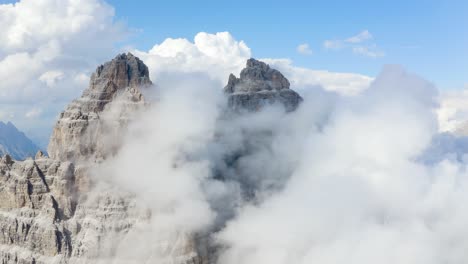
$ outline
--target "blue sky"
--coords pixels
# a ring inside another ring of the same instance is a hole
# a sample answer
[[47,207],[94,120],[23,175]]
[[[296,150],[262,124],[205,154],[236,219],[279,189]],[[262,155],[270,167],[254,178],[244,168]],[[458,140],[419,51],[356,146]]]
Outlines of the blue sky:
[[[244,40],[251,49],[255,57],[280,57],[291,58],[299,66],[336,71],[355,72],[375,76],[384,64],[400,64],[432,81],[441,89],[454,88],[462,88],[468,81],[468,1],[457,0],[451,1],[362,1],[246,1],[242,0],[234,1],[139,1],[107,0],[111,5],[115,7],[117,18],[123,20],[131,27],[139,30],[126,42],[140,49],[147,49],[168,37],[182,37],[190,39],[198,32],[203,31],[209,32],[230,31],[238,40]],[[323,47],[323,41],[328,40],[346,39],[364,30],[368,30],[372,35],[371,45],[385,53],[383,57],[371,58],[354,54],[350,49],[328,50]],[[312,56],[306,56],[296,53],[296,47],[302,43],[308,43],[313,52]]]

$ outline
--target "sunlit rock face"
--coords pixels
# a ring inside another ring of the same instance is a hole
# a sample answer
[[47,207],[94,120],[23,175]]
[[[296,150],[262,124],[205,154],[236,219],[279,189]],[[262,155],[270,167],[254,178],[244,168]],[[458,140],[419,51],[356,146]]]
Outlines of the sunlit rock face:
[[152,84],[149,78],[148,68],[141,60],[129,53],[119,55],[111,61],[99,66],[91,77],[89,88],[84,91],[82,96],[71,103],[61,114],[52,134],[48,148],[48,152],[51,158],[61,160],[69,160],[101,159],[114,151],[117,146],[114,145],[120,135],[120,126],[125,125],[129,117],[144,105],[144,100],[141,89],[148,87]]
[[223,90],[228,96],[228,104],[232,109],[240,111],[256,111],[267,105],[278,103],[285,107],[285,111],[294,111],[298,106],[302,100],[301,96],[290,88],[290,83],[279,71],[271,68],[265,63],[252,58],[247,61],[246,66],[240,73],[240,78],[235,77],[232,73],[229,77],[228,83]]

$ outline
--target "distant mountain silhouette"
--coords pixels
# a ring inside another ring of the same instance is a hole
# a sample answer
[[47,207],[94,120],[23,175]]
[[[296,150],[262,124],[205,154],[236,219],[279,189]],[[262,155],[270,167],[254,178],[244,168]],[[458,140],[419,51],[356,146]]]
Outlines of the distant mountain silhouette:
[[23,160],[29,157],[33,157],[39,149],[24,133],[20,131],[10,122],[5,123],[0,120],[0,155],[8,154],[14,159],[19,160]]

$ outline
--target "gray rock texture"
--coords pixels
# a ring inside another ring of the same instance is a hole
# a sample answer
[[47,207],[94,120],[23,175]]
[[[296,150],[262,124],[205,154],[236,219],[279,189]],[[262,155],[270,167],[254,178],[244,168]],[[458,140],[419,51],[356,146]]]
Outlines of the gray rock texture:
[[232,73],[229,77],[228,83],[223,90],[228,96],[228,103],[231,108],[235,110],[239,110],[256,111],[267,105],[279,103],[284,107],[286,111],[294,111],[299,105],[302,100],[301,96],[294,91],[290,89],[290,83],[279,71],[271,68],[265,63],[252,58],[247,61],[246,66],[240,73],[240,78],[235,77]]

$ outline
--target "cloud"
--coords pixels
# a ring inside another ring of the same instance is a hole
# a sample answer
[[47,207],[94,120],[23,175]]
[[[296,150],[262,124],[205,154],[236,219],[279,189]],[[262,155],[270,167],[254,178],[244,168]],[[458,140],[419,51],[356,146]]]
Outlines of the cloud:
[[463,127],[467,126],[468,116],[468,106],[466,102],[468,101],[468,87],[461,90],[448,90],[442,92],[439,98],[439,102],[440,106],[437,110],[437,115],[439,123],[440,131],[445,132],[454,132]]
[[43,137],[49,133],[56,116],[71,99],[79,95],[85,87],[82,82],[77,76],[86,75],[101,62],[113,56],[115,52],[114,45],[117,41],[122,40],[127,34],[128,30],[123,24],[114,21],[114,9],[103,0],[86,0],[82,1],[66,0],[61,1],[49,0],[38,1],[28,0],[22,0],[12,4],[0,4],[0,23],[2,27],[2,33],[0,37],[0,77],[3,81],[0,85],[0,97],[1,111],[14,112],[16,117],[13,123],[22,129],[31,130],[33,124],[29,118],[31,106],[48,109],[41,118],[45,125],[35,131]]
[[299,54],[306,55],[312,55],[313,53],[313,52],[309,46],[309,44],[305,43],[298,45],[296,49],[296,50]]
[[[54,45],[58,48],[66,48],[65,44],[69,44],[73,48],[84,50],[97,54],[98,51],[103,51],[109,39],[120,38],[122,28],[113,22],[114,13],[114,9],[109,5],[103,1],[97,0],[87,0],[78,2],[70,0],[60,1],[54,1],[50,0],[40,1],[23,0],[13,4],[6,4],[0,5],[1,21],[3,28],[3,33],[0,37],[0,46],[1,54],[23,51],[30,53],[39,49]],[[92,39],[97,36],[101,38]]]
[[134,50],[135,54],[141,58],[148,66],[150,70],[150,76],[157,84],[159,75],[170,72],[195,73],[207,73],[212,79],[217,80],[221,83],[225,83],[230,73],[239,71],[245,64],[246,60],[251,57],[251,49],[242,41],[238,41],[228,32],[221,32],[214,34],[199,32],[194,38],[193,42],[182,38],[176,39],[168,38],[161,43],[156,45],[148,51],[144,51]]
[[212,176],[210,156],[202,154],[210,152],[206,148],[213,138],[217,119],[220,113],[219,106],[224,98],[218,82],[211,79],[209,75],[180,72],[162,76],[157,87],[153,92],[157,94],[157,98],[150,96],[146,98],[153,104],[138,119],[131,123],[120,150],[115,156],[108,159],[94,171],[98,181],[103,180],[120,189],[135,194],[138,207],[149,211],[152,216],[150,222],[142,221],[121,240],[108,242],[117,247],[112,263],[171,263],[184,252],[190,250],[192,234],[202,231],[213,223],[216,214],[208,201],[210,195],[205,192],[205,183],[209,184]]
[[450,159],[450,153],[444,153],[439,160],[427,165],[417,158],[430,147],[438,133],[434,111],[437,106],[437,92],[432,84],[396,66],[386,66],[367,89],[354,96],[342,96],[318,89],[303,90],[304,102],[295,112],[286,113],[276,106],[266,107],[258,112],[227,118],[223,115],[226,104],[216,81],[207,73],[175,72],[157,75],[161,78],[157,102],[132,125],[119,153],[107,161],[96,174],[124,189],[136,193],[139,204],[148,206],[154,219],[117,242],[117,257],[121,263],[169,260],[158,245],[186,245],[192,242],[180,238],[185,232],[197,234],[214,243],[209,245],[219,250],[218,264],[249,263],[394,263],[395,258],[406,263],[464,263],[467,258],[468,233],[463,231],[468,217],[466,204],[459,202],[468,199],[467,163]]
[[329,49],[335,50],[343,48],[343,44],[342,41],[338,40],[325,40],[323,44],[324,48],[328,50]]
[[[231,220],[217,235],[218,240],[225,248],[218,263],[275,263],[391,263],[397,258],[404,263],[419,263],[464,262],[467,258],[464,249],[468,243],[466,232],[460,233],[468,217],[464,210],[466,206],[458,202],[467,198],[466,191],[468,187],[466,164],[444,160],[429,166],[418,162],[414,158],[431,144],[431,138],[436,135],[435,118],[431,113],[437,96],[431,84],[396,67],[387,67],[377,78],[373,85],[360,96],[338,103],[321,129],[308,131],[303,139],[302,147],[296,150],[298,161],[284,189],[260,203],[242,207],[235,219]],[[294,113],[297,125],[312,122],[311,117],[300,118],[301,113]],[[453,247],[452,239],[457,239],[457,246]],[[312,103],[305,100],[304,106]]]
[[64,75],[65,74],[61,71],[57,70],[52,70],[47,72],[46,72],[39,77],[39,80],[45,82],[48,87],[52,87],[56,85],[56,83],[62,79],[63,79]]
[[357,47],[353,47],[353,53],[364,56],[373,58],[384,57],[385,55],[385,53],[377,48],[376,46],[371,47],[361,46],[355,46]]
[[[252,56],[252,52],[244,42],[235,40],[233,36],[227,32],[212,34],[201,32],[196,35],[193,42],[186,39],[174,39],[170,38],[155,46],[147,52],[138,50],[134,51],[149,67],[151,77],[157,85],[160,78],[168,73],[204,73],[214,80],[218,81],[220,89],[227,83],[227,79],[230,73],[238,73],[245,66],[246,60]],[[261,58],[263,60],[282,71],[292,84],[292,87],[296,89],[305,89],[319,86],[326,90],[333,91],[341,94],[354,95],[368,87],[373,78],[364,75],[351,73],[341,73],[303,68],[294,66],[292,61],[287,59]]]
[[368,88],[374,78],[365,75],[350,73],[346,73],[332,72],[324,70],[316,70],[294,66],[291,60],[285,59],[269,59],[267,58],[262,60],[268,63],[273,67],[281,71],[290,81],[293,88],[299,91],[306,91],[307,89],[320,87],[327,91],[332,91],[342,95],[356,95]]
[[34,108],[32,109],[25,114],[25,117],[28,118],[36,118],[40,116],[42,114],[43,110],[39,108]]
[[367,30],[364,30],[356,35],[346,39],[345,42],[352,43],[360,43],[369,40],[373,38],[372,34]]
[[331,40],[324,40],[323,47],[327,50],[340,50],[344,49],[351,50],[355,54],[371,58],[379,58],[385,56],[385,52],[380,49],[375,43],[364,44],[364,42],[368,42],[368,41],[373,39],[373,35],[367,30],[363,30],[363,31],[354,36],[345,39]]

